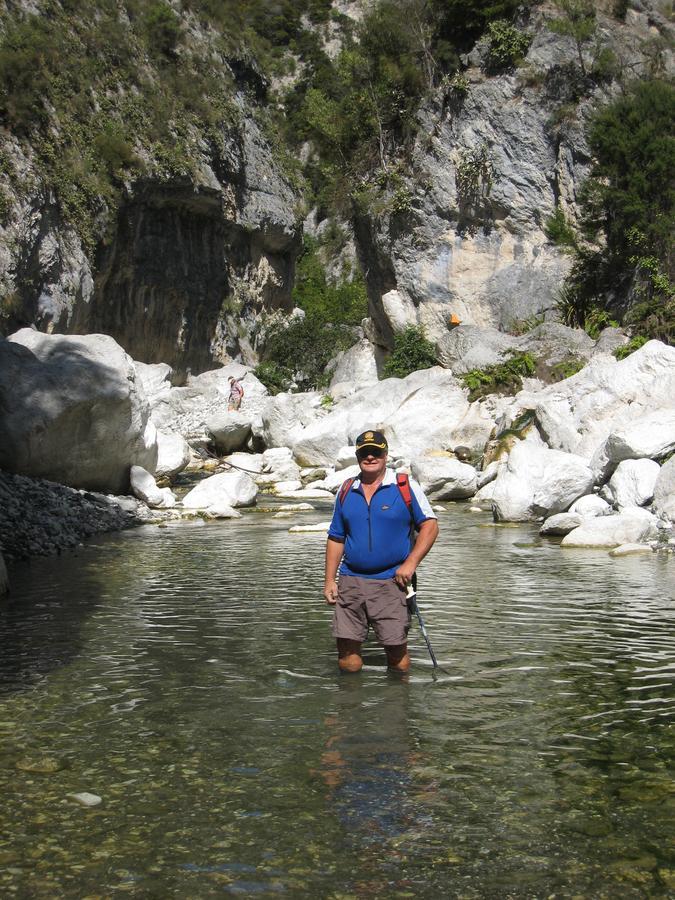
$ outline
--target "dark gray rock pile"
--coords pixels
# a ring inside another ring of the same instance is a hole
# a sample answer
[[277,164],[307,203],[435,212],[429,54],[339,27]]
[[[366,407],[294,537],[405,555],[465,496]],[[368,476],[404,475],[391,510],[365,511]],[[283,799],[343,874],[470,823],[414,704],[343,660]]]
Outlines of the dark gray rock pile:
[[0,471],[0,550],[8,564],[35,556],[56,554],[76,546],[85,539],[93,535],[129,527],[140,523],[135,511],[135,502],[129,498],[129,509],[123,509],[119,500],[100,494],[79,490],[45,480],[29,478]]

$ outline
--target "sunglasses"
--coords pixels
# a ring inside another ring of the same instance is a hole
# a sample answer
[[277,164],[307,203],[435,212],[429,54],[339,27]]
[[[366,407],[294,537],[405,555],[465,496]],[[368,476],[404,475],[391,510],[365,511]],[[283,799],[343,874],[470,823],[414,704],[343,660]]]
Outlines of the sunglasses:
[[376,458],[380,458],[385,455],[385,451],[381,449],[377,448],[365,448],[358,451],[356,455],[359,460],[367,458],[369,456]]

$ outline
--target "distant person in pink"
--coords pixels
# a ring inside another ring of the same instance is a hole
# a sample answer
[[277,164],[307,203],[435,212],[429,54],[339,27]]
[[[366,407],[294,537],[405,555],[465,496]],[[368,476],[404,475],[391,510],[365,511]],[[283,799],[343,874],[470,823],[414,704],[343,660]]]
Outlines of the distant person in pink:
[[230,375],[229,379],[230,391],[228,401],[228,411],[236,411],[240,408],[244,394],[244,390],[241,384],[241,379],[237,379]]

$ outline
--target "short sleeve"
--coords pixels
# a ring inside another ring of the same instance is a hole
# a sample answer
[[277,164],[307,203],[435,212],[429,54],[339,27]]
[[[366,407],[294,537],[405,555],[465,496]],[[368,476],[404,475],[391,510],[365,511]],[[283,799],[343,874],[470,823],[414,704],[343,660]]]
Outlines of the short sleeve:
[[342,505],[338,495],[335,500],[333,515],[328,532],[328,537],[333,538],[340,541],[344,541],[346,535],[344,521],[342,513]]
[[409,482],[411,490],[413,518],[416,526],[429,519],[438,519],[432,508],[420,485],[414,479],[410,478]]

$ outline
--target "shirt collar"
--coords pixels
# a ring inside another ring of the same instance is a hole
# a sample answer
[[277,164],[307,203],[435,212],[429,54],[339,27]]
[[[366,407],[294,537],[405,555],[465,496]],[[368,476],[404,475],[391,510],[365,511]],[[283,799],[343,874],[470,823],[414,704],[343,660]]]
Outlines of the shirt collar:
[[[382,482],[381,481],[381,486],[391,485],[396,483],[396,474],[393,469],[387,468],[385,471]],[[352,490],[358,490],[361,485],[361,481],[359,477],[356,477],[354,481],[352,486]]]

